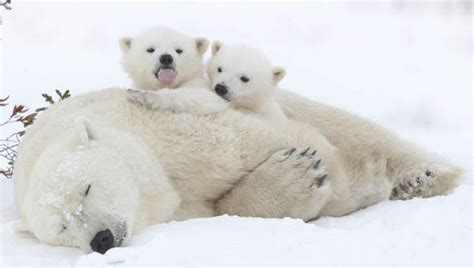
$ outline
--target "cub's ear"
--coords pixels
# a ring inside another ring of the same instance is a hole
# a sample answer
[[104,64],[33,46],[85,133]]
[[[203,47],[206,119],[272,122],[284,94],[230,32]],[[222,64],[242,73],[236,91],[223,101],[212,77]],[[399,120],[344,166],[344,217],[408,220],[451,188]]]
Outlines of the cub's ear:
[[211,50],[212,54],[212,56],[216,55],[217,52],[223,47],[223,43],[219,41],[214,41],[216,42],[213,42]]
[[126,53],[130,50],[132,43],[132,38],[130,37],[122,37],[121,39],[120,37],[119,43],[122,53]]
[[30,232],[30,230],[25,220],[23,219],[21,219],[15,222],[13,227],[15,232],[19,233],[24,232]]
[[79,117],[75,119],[75,130],[80,139],[82,143],[86,143],[97,138],[95,128],[93,125],[87,118],[83,117]]
[[206,52],[209,46],[209,41],[205,38],[195,38],[195,42],[196,48],[199,54],[202,55]]
[[273,73],[273,80],[275,84],[277,84],[284,78],[286,74],[286,70],[284,68],[280,67],[274,67],[272,71]]

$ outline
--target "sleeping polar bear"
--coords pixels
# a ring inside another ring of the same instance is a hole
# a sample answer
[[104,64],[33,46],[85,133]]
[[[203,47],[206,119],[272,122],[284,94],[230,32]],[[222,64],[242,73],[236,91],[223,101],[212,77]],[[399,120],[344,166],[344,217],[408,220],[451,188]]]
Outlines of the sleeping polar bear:
[[[21,218],[16,227],[18,231],[30,231],[42,242],[55,245],[74,246],[103,253],[111,247],[123,245],[133,233],[151,224],[195,217],[204,217],[224,213],[248,216],[277,217],[296,217],[308,220],[323,215],[340,216],[386,199],[406,199],[418,196],[425,197],[447,193],[454,188],[461,171],[444,160],[424,152],[373,123],[341,110],[311,101],[284,90],[276,91],[277,99],[288,117],[303,124],[292,121],[292,125],[270,126],[254,118],[231,110],[211,115],[178,114],[162,111],[151,111],[127,102],[123,89],[109,89],[73,97],[50,108],[27,131],[20,146],[14,174],[16,201]],[[305,125],[317,126],[329,142]],[[204,77],[198,72],[195,77],[185,77],[192,80]],[[163,80],[170,78],[166,72]]]
[[[54,245],[74,246],[103,253],[109,248],[122,245],[133,233],[149,225],[168,221],[217,215],[216,206],[220,207],[220,213],[238,211],[240,215],[250,215],[266,217],[292,217],[307,220],[322,215],[339,215],[338,211],[323,207],[335,192],[345,191],[347,177],[334,148],[325,139],[313,134],[303,125],[269,126],[254,118],[232,110],[210,116],[201,116],[149,110],[127,102],[124,89],[109,89],[70,98],[48,109],[25,134],[15,165],[15,192],[18,209],[23,220],[17,224],[17,230],[31,231],[40,241]],[[231,195],[233,186],[245,177],[249,183],[264,184],[245,193],[239,188],[236,196]],[[248,204],[241,202],[241,198],[256,201]]]
[[[18,231],[31,231],[41,242],[56,245],[80,247],[86,251],[106,252],[109,248],[123,245],[134,232],[152,224],[196,217],[206,217],[224,213],[242,215],[269,217],[296,217],[308,220],[323,215],[340,216],[388,198],[395,188],[415,196],[428,196],[448,193],[453,187],[460,172],[455,167],[432,161],[412,147],[404,147],[412,151],[391,151],[378,155],[361,154],[359,160],[350,163],[350,155],[337,150],[303,125],[266,125],[262,121],[231,109],[214,115],[198,115],[149,110],[127,102],[125,90],[108,89],[73,97],[51,107],[28,129],[20,146],[14,174],[16,201],[21,219],[16,226]],[[301,107],[302,115],[318,108],[318,104],[293,96],[286,100]],[[315,156],[307,145],[317,150]],[[403,154],[404,158],[396,158],[398,153]],[[328,179],[321,181],[326,172]],[[393,170],[396,164],[400,170]]]

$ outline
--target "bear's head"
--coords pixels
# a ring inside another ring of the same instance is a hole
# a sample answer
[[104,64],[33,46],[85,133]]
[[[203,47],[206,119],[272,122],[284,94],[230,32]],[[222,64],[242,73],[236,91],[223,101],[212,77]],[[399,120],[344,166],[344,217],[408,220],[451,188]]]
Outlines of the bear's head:
[[220,96],[231,103],[235,107],[252,109],[259,106],[261,102],[272,97],[274,90],[279,82],[282,80],[286,73],[284,69],[280,67],[273,67],[264,55],[259,51],[253,48],[245,46],[225,46],[218,41],[213,43],[212,48],[212,56],[207,65],[207,73],[211,83],[211,88]]
[[125,70],[129,75],[138,89],[149,90],[157,90],[163,88],[177,88],[188,81],[199,77],[203,77],[203,69],[202,56],[206,52],[209,43],[207,39],[203,38],[191,38],[167,28],[157,27],[144,32],[134,37],[125,37],[121,38],[119,43],[123,54],[122,63]]
[[63,139],[46,150],[39,158],[33,168],[33,174],[21,208],[24,219],[16,224],[17,231],[30,231],[42,242],[53,245],[79,247],[88,252],[93,251],[104,254],[109,248],[121,246],[134,231],[151,224],[167,221],[179,204],[179,198],[150,151],[132,136],[126,133],[98,128],[85,118],[77,119],[68,139]]

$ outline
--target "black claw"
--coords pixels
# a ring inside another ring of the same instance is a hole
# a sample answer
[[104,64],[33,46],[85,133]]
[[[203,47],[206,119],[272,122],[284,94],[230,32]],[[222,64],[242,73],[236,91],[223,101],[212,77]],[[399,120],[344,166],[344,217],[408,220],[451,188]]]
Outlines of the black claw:
[[416,177],[416,182],[419,184],[421,184],[421,178],[420,177]]
[[291,149],[284,153],[286,154],[283,155],[287,156],[290,156],[292,154],[296,151],[296,148],[293,148]]
[[425,174],[427,175],[425,176],[430,176],[430,178],[433,174],[430,170],[426,170]]
[[300,155],[303,156],[312,148],[309,147],[307,148],[302,152],[301,153]]
[[318,188],[322,186],[322,185],[326,179],[327,178],[327,174],[326,174],[322,176],[321,177],[316,179],[316,185]]
[[392,191],[391,196],[394,197],[398,197],[399,196],[398,189],[397,188],[393,188]]
[[399,184],[399,189],[403,192],[407,192],[407,187],[403,184]]
[[317,150],[315,150],[310,154],[313,156],[316,154]]
[[313,165],[313,169],[318,169],[320,165],[321,161],[321,159],[318,159],[316,163]]

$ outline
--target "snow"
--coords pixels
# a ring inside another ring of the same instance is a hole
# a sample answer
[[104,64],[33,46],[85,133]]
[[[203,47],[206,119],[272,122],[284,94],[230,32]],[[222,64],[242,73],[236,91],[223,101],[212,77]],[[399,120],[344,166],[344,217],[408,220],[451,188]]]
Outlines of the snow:
[[[263,49],[275,64],[284,66],[288,73],[281,86],[316,100],[335,105],[367,117],[391,129],[406,138],[461,165],[467,171],[460,185],[452,195],[406,201],[386,201],[340,218],[325,217],[311,223],[290,219],[261,219],[224,216],[206,219],[196,219],[153,226],[134,236],[125,247],[112,249],[104,255],[93,253],[85,256],[79,249],[49,246],[39,243],[28,234],[14,234],[13,224],[18,217],[14,208],[13,181],[1,180],[1,265],[62,265],[111,265],[272,264],[350,264],[467,265],[472,262],[472,65],[471,15],[462,5],[436,2],[410,4],[404,1],[377,3],[368,1],[327,3],[198,3],[14,3],[12,12],[3,12],[2,96],[11,95],[11,103],[21,103],[33,107],[44,106],[40,94],[58,89],[70,89],[73,95],[95,89],[113,86],[129,86],[129,81],[120,66],[119,37],[133,34],[154,25],[166,25],[195,36],[204,36],[230,43],[244,42]],[[3,128],[1,136],[11,129]]]

